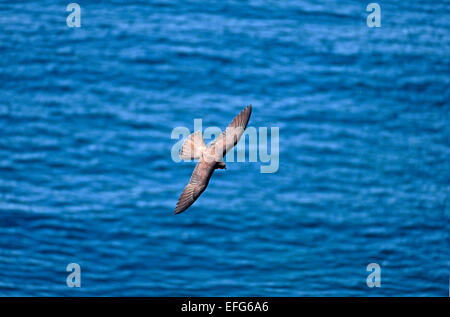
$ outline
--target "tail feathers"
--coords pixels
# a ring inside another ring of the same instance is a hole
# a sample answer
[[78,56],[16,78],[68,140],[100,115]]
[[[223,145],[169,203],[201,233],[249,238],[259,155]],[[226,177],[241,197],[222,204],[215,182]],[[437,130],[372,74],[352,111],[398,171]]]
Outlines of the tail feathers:
[[188,137],[184,142],[182,147],[180,151],[180,158],[184,160],[200,159],[202,153],[206,148],[206,147],[201,131],[197,131],[188,136]]

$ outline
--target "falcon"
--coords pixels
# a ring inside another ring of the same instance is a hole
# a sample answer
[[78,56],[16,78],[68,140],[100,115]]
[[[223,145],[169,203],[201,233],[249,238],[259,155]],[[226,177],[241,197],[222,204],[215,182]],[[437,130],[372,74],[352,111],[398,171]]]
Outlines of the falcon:
[[185,139],[180,151],[180,157],[184,160],[198,159],[198,162],[191,176],[189,183],[184,189],[179,198],[174,211],[175,214],[179,214],[189,208],[199,197],[205,190],[213,173],[217,169],[226,169],[226,164],[222,161],[225,154],[238,143],[248,124],[253,106],[249,105],[238,114],[232,121],[225,131],[223,132],[206,147],[201,131],[194,132]]

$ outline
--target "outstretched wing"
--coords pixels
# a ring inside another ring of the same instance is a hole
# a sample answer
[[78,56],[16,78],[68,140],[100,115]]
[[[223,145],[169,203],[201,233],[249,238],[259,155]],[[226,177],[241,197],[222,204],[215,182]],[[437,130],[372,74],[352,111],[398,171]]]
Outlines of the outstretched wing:
[[216,138],[209,146],[208,148],[215,157],[217,161],[221,160],[228,150],[235,146],[240,139],[242,135],[248,124],[251,115],[252,109],[252,105],[249,105],[237,115],[223,133]]
[[209,182],[211,176],[214,170],[214,164],[209,164],[203,161],[197,163],[188,184],[184,189],[178,200],[174,213],[176,214],[180,213],[184,211],[192,205],[206,188]]

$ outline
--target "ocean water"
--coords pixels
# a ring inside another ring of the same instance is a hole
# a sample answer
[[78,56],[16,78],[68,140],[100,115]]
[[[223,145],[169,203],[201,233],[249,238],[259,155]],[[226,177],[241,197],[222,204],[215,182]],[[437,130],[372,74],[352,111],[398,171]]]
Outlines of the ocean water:
[[[260,1],[81,1],[81,28],[69,28],[66,24],[68,1],[0,1],[0,294],[4,296],[449,296],[450,92],[449,88],[450,50],[449,1],[381,1],[381,28],[368,28],[366,22],[368,1]],[[260,174],[261,162],[228,163],[228,170],[215,172],[206,191],[190,209],[179,215],[173,215],[174,206],[196,163],[174,163],[170,152],[177,140],[171,138],[172,129],[181,125],[193,129],[194,118],[203,118],[203,125],[225,127],[247,103],[253,105],[250,127],[279,127],[279,170],[271,174]],[[68,263],[78,263],[81,268],[81,288],[69,288],[66,283]],[[378,263],[381,268],[381,287],[367,287],[368,263]]]

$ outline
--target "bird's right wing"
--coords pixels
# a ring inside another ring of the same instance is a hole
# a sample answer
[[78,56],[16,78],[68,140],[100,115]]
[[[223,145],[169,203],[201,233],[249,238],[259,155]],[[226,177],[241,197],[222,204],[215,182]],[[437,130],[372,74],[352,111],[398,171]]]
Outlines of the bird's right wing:
[[174,213],[176,214],[180,213],[184,211],[192,205],[206,188],[209,182],[211,176],[214,170],[211,166],[204,162],[200,160],[197,164],[193,172],[190,180],[188,184],[184,189],[178,200]]

